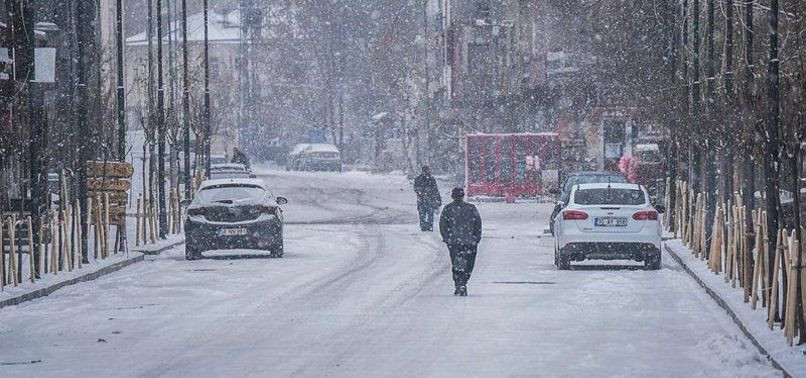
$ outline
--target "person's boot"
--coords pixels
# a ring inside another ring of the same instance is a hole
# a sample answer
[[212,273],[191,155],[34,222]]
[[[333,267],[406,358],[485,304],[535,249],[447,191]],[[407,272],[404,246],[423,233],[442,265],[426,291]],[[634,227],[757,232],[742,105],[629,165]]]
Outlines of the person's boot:
[[460,286],[458,290],[459,290],[459,296],[465,297],[466,295],[467,297],[467,290],[466,286]]
[[460,295],[461,289],[460,291],[460,286],[456,286],[455,289],[454,296],[456,296]]

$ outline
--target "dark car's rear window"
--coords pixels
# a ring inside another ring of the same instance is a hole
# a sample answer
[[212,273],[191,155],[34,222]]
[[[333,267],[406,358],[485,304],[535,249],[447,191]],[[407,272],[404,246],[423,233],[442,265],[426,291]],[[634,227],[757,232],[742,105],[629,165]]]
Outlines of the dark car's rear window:
[[643,191],[636,189],[596,188],[598,189],[589,189],[577,190],[574,194],[574,203],[582,205],[641,205],[646,203],[646,199]]
[[199,199],[202,203],[223,202],[237,202],[256,201],[261,199],[266,193],[264,189],[258,186],[230,185],[219,185],[216,186],[204,188],[198,192]]

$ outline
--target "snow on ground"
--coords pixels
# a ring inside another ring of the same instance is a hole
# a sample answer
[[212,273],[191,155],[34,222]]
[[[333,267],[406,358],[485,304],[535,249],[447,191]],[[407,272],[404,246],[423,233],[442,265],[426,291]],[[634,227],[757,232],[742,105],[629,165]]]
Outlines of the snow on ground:
[[447,252],[435,233],[419,233],[410,185],[403,176],[375,176],[364,173],[329,174],[265,171],[261,173],[277,195],[288,196],[285,259],[250,258],[227,260],[220,257],[190,263],[182,259],[182,247],[99,280],[63,289],[46,298],[0,310],[0,368],[5,376],[292,376],[766,376],[779,375],[702,290],[667,256],[662,271],[645,271],[629,267],[588,265],[569,271],[557,271],[553,265],[552,239],[540,238],[552,205],[528,203],[478,203],[486,232],[467,298],[453,297]]

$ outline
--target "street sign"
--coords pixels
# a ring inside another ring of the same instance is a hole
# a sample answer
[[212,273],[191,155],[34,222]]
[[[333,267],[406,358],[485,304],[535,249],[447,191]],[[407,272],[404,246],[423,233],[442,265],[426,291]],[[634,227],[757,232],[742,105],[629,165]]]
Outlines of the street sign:
[[87,178],[87,189],[90,191],[109,191],[124,192],[128,191],[131,187],[131,183],[127,180],[113,179],[108,179],[104,180],[103,178],[93,177],[95,178]]
[[105,194],[109,194],[109,199],[111,204],[124,204],[128,203],[128,193],[119,191],[91,191],[87,193],[90,198],[95,198],[99,197],[103,199]]
[[113,178],[131,178],[134,172],[132,164],[126,163],[107,161],[87,161],[87,177],[94,177],[98,178],[102,177]]

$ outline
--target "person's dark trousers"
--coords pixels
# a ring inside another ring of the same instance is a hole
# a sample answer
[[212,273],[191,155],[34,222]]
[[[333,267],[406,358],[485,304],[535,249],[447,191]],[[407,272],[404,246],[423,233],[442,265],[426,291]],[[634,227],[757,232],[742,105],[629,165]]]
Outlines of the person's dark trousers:
[[418,203],[417,208],[418,208],[420,223],[420,227],[422,231],[433,231],[433,227],[434,215],[435,210],[429,206],[423,203]]
[[450,244],[448,247],[452,264],[453,279],[456,287],[465,286],[470,278],[474,268],[477,250],[477,245],[456,245]]

